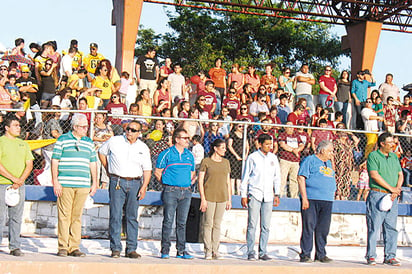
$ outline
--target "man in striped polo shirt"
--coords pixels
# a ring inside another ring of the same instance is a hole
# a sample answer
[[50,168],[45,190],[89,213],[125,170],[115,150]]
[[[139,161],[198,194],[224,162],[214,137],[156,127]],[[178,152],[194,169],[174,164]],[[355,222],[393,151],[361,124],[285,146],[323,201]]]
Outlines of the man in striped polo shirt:
[[89,193],[91,196],[95,194],[97,187],[97,167],[96,163],[97,157],[92,140],[86,136],[88,128],[87,117],[83,114],[75,114],[72,119],[72,131],[60,136],[55,144],[52,159],[52,177],[54,192],[57,197],[58,221],[58,256],[66,256],[83,257],[86,255],[79,250],[81,238],[81,218],[85,201]]

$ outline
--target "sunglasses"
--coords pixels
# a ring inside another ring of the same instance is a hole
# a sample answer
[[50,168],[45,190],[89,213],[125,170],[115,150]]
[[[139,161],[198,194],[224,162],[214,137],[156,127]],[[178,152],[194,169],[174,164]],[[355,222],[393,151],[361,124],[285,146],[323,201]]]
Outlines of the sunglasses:
[[241,108],[241,110],[247,110],[247,108]]
[[367,101],[365,102],[367,103],[371,103],[373,102],[369,100]]
[[286,72],[284,73],[286,74],[290,74],[292,72],[288,71]]
[[236,92],[229,92],[229,94],[236,94]]
[[46,65],[52,65],[52,63],[46,63]]
[[140,132],[140,130],[129,127],[128,128],[127,126],[126,131],[131,131],[133,133]]
[[75,145],[76,151],[80,151],[80,141],[81,140],[77,141]]
[[25,73],[30,73],[28,72],[22,72],[22,74]]
[[111,99],[117,99],[119,97],[115,96],[112,96]]

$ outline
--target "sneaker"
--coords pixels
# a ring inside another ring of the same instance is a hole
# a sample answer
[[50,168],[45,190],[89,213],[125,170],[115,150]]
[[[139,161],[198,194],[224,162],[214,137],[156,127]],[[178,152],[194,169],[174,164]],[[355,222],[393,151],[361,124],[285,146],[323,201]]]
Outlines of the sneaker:
[[177,253],[176,258],[187,259],[193,259],[194,257],[187,252],[185,251],[181,253]]
[[24,253],[19,249],[15,249],[10,252],[11,255],[21,257],[19,256],[24,256]]
[[401,264],[396,258],[393,258],[389,259],[385,259],[383,263],[386,264],[393,266],[400,266]]
[[169,259],[170,258],[169,254],[161,254],[161,257],[159,258],[164,259]]
[[68,256],[68,252],[69,251],[65,250],[62,249],[58,251],[57,256],[63,257],[67,257]]
[[300,258],[300,262],[305,263],[312,263],[313,261],[309,256],[305,256]]
[[256,258],[254,254],[249,254],[247,259],[250,261],[256,261]]
[[68,254],[69,256],[78,257],[85,257],[86,255],[86,254],[82,252],[78,249],[77,249],[73,251]]
[[216,260],[220,260],[221,258],[220,254],[218,253],[216,253],[212,252],[212,259]]
[[205,260],[212,260],[212,255],[208,254],[205,254]]
[[265,254],[261,256],[259,256],[259,260],[268,261],[273,259],[266,254]]
[[322,263],[329,263],[333,261],[333,260],[326,256],[325,256],[322,258],[316,260]]
[[120,251],[114,250],[113,249],[111,256],[113,258],[120,258]]
[[376,266],[376,262],[375,258],[368,258],[367,261],[367,265],[374,266]]
[[126,254],[125,256],[132,259],[137,259],[142,258],[140,257],[142,256],[135,251],[131,251],[133,252],[126,253]]

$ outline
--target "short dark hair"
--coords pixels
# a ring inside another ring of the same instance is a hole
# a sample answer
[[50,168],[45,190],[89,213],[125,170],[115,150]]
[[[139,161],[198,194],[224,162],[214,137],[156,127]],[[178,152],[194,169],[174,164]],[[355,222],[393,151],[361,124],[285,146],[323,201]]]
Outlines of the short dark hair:
[[205,82],[205,86],[210,85],[208,84],[212,84],[215,85],[213,81],[212,80],[208,80]]
[[381,143],[385,142],[387,138],[393,137],[393,135],[392,134],[388,132],[385,132],[379,135],[377,143],[378,143],[378,147],[380,148],[382,147]]
[[79,99],[79,104],[81,100],[82,101],[83,101],[87,104],[88,103],[86,98],[84,97],[83,97]]
[[184,128],[180,127],[175,130],[174,131],[172,137],[172,143],[175,144],[176,144],[176,140],[179,136],[180,138],[181,133],[187,133],[187,132]]
[[[201,142],[201,136],[199,135],[195,135],[192,137],[192,141],[195,141],[199,143]],[[161,121],[163,121],[162,119]]]
[[78,74],[86,74],[87,72],[87,70],[83,68],[82,68],[78,70]]
[[401,117],[405,117],[409,114],[409,110],[405,109],[406,110],[402,110],[401,113]]
[[340,111],[337,111],[335,114],[335,119],[339,117],[342,117],[343,115],[344,114]]
[[318,122],[319,126],[321,124],[327,124],[327,120],[322,118],[322,120],[321,118]]
[[20,120],[14,115],[10,115],[12,116],[6,116],[5,120],[4,121],[4,126],[6,126],[10,127],[10,126],[12,122],[12,121],[16,121],[20,123]]
[[133,121],[129,122],[129,124],[134,123],[139,125],[140,129],[142,128],[142,123],[140,121],[136,120],[131,120]]
[[288,96],[286,94],[282,94],[279,96],[279,100],[285,99],[286,98],[287,100]]
[[258,139],[258,143],[262,145],[266,140],[272,140],[272,137],[270,135],[266,134],[263,134],[259,135]]
[[301,104],[297,104],[296,106],[295,104],[294,111],[299,110],[304,110],[304,108]]

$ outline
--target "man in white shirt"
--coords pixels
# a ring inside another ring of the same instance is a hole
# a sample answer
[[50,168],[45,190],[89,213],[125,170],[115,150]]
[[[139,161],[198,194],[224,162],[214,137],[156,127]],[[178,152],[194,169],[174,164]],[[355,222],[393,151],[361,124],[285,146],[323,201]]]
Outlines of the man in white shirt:
[[270,152],[273,146],[273,141],[271,136],[267,134],[262,134],[258,137],[258,141],[261,146],[259,150],[253,153],[247,158],[242,178],[240,190],[241,194],[241,203],[244,208],[248,208],[247,244],[248,260],[256,260],[254,248],[256,228],[260,213],[260,226],[259,249],[259,259],[266,261],[271,259],[267,254],[267,246],[269,235],[270,222],[272,211],[272,206],[278,206],[280,202],[279,198],[281,182],[280,169],[278,159],[274,154]]
[[137,121],[132,121],[127,126],[125,135],[114,136],[104,143],[99,150],[99,158],[106,171],[110,178],[109,190],[110,206],[109,233],[110,241],[111,257],[115,258],[119,258],[122,249],[121,238],[122,213],[124,205],[126,205],[125,214],[127,221],[126,229],[127,235],[125,255],[130,258],[135,259],[142,257],[136,251],[137,247],[138,227],[138,220],[137,222],[139,201],[145,197],[147,187],[150,181],[152,166],[149,148],[141,141],[138,138],[141,131],[141,124]]
[[393,83],[393,75],[390,73],[388,73],[385,78],[385,82],[380,85],[379,88],[379,94],[381,95],[382,99],[383,102],[387,102],[387,98],[390,96],[392,96],[399,104],[400,102],[400,91],[398,87]]
[[61,61],[60,71],[60,75],[69,77],[72,75],[73,71],[72,65],[73,63],[74,56],[75,56],[77,52],[77,48],[71,47],[69,50],[67,55],[64,55]]
[[185,95],[185,79],[183,75],[181,73],[182,69],[180,64],[177,63],[173,65],[174,73],[170,74],[167,79],[170,81],[170,91],[172,99],[172,103],[175,99],[175,97],[180,96],[187,99]]
[[[378,121],[383,121],[384,119],[383,117],[379,116],[373,111],[372,106],[372,99],[368,98],[365,102],[365,107],[362,109],[361,114],[365,128],[366,131],[371,131],[378,132],[379,130],[378,125]],[[365,149],[365,159],[373,149],[377,141],[378,137],[377,133],[366,133],[367,141],[367,143]]]
[[309,113],[311,116],[314,112],[314,106],[312,92],[312,87],[316,82],[314,76],[310,73],[309,72],[309,65],[304,63],[301,67],[300,71],[296,73],[295,78],[295,83],[296,101],[300,98],[305,98],[307,102],[307,105],[310,109]]

